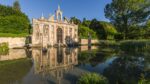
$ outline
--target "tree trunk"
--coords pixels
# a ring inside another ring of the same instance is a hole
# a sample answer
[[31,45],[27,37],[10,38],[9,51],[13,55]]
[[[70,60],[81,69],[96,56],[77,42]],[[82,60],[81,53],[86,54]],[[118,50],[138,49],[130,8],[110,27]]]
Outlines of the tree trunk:
[[123,15],[124,25],[124,40],[127,39],[128,27],[128,20],[127,16]]

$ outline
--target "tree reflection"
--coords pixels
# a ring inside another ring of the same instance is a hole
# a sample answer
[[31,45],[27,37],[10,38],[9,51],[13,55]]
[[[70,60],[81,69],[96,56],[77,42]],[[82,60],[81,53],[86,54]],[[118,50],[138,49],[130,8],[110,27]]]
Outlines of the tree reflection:
[[[119,52],[117,52],[112,49],[106,49],[106,47],[104,51],[104,49],[100,50],[96,49],[98,50],[91,50],[80,52],[79,53],[78,57],[79,61],[80,62],[78,63],[83,65],[88,63],[94,67],[101,63],[105,62],[106,60],[111,58],[112,56],[117,55],[115,54]],[[110,51],[107,51],[108,50]]]
[[137,84],[139,79],[141,78],[141,74],[145,74],[145,75],[149,73],[146,70],[145,72],[145,68],[146,66],[144,57],[133,56],[127,55],[122,55],[122,56],[114,60],[111,65],[107,68],[105,69],[103,74],[108,78],[111,84]]

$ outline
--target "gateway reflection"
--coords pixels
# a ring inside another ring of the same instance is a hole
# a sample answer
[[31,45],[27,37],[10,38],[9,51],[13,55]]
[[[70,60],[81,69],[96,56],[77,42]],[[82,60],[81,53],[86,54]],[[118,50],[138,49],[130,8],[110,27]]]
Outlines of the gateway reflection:
[[55,82],[58,84],[60,84],[61,79],[63,78],[63,74],[66,72],[71,71],[69,70],[73,70],[73,67],[78,64],[78,57],[77,59],[78,53],[78,49],[62,48],[51,48],[46,52],[42,52],[42,50],[40,49],[33,49],[32,52],[34,63],[34,70],[35,74],[39,74],[43,76],[44,77],[49,76],[57,80]]

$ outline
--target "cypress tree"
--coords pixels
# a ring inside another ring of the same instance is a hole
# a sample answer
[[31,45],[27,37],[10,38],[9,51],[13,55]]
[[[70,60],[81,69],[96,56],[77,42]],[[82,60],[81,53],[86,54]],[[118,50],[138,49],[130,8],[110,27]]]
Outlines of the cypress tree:
[[13,9],[18,10],[16,11],[21,11],[21,8],[18,0],[16,0],[13,4]]

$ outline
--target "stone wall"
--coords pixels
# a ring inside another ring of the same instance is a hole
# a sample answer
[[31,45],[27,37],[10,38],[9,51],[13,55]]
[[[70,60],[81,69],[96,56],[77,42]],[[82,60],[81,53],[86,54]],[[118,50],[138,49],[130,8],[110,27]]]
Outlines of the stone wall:
[[7,42],[9,46],[7,47],[12,48],[23,48],[25,45],[26,38],[24,37],[15,37],[17,38],[9,37],[1,37],[0,39],[0,43],[6,42],[6,44]]
[[[80,42],[81,45],[87,45],[88,43],[88,39],[81,39]],[[99,43],[99,40],[95,39],[96,40],[91,40],[92,45],[93,44],[95,44]]]
[[[86,46],[82,45],[84,46],[80,46],[80,50],[82,51],[86,51],[89,50],[88,46],[84,45]],[[96,46],[91,46],[91,50],[98,49],[98,47]]]

